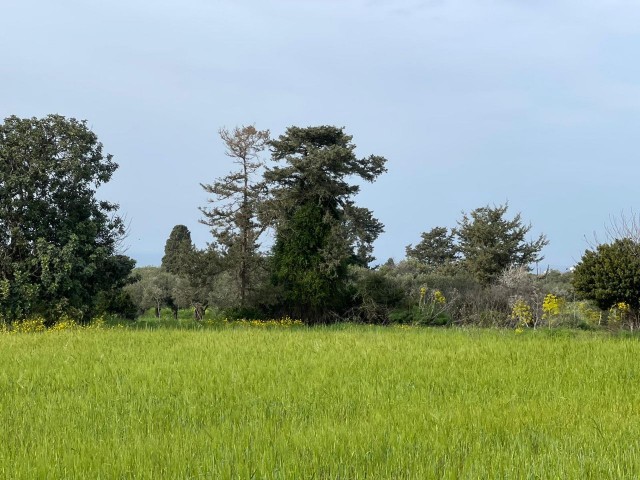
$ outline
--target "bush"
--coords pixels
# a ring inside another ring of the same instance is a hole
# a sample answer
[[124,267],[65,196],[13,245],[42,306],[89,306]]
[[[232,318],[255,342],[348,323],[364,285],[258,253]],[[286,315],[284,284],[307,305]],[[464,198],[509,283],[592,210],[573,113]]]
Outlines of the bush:
[[350,287],[354,304],[348,314],[351,319],[368,323],[384,324],[390,322],[390,312],[404,302],[406,295],[404,290],[396,279],[386,275],[382,272],[361,267],[350,267]]
[[121,289],[111,291],[101,292],[98,296],[96,302],[95,313],[99,315],[106,313],[116,315],[125,319],[134,320],[138,314],[138,308],[134,302],[129,292]]
[[607,310],[621,302],[627,303],[632,310],[637,311],[640,306],[640,245],[629,238],[615,240],[612,244],[600,244],[595,251],[587,250],[573,272],[573,285],[576,291],[582,298],[593,300],[600,309]]

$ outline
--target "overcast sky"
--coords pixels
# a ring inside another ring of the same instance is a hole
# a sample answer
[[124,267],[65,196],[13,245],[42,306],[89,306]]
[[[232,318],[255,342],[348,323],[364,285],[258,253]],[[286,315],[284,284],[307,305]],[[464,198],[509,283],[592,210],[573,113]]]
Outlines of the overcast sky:
[[358,202],[372,210],[387,228],[375,244],[378,261],[403,258],[406,244],[419,242],[420,233],[436,226],[454,227],[463,210],[509,201],[511,214],[518,212],[533,225],[532,236],[544,232],[550,240],[543,263],[564,270],[579,260],[594,232],[602,232],[610,217],[638,208],[640,113],[640,2],[627,0],[357,0],[2,0],[0,19],[0,116],[41,117],[51,112],[86,120],[120,167],[111,182],[100,190],[100,196],[119,203],[130,224],[128,253],[142,265],[159,264],[166,240],[174,224],[187,224],[198,247],[212,240],[207,228],[197,222],[207,198],[198,183],[209,183],[232,169],[216,130],[251,123],[278,136],[289,126],[337,125],[353,136],[358,156],[381,155],[388,159],[388,173],[364,187]]

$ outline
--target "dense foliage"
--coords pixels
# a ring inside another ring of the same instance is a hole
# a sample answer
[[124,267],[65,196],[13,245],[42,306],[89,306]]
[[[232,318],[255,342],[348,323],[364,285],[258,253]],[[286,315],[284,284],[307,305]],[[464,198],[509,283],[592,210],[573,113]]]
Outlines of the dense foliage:
[[371,183],[385,171],[385,159],[374,155],[360,159],[356,157],[352,137],[344,133],[343,129],[329,126],[303,128],[289,127],[285,134],[271,142],[273,160],[284,164],[270,168],[264,175],[270,194],[266,210],[276,230],[276,237],[272,261],[273,283],[280,289],[281,309],[309,321],[324,321],[333,315],[338,315],[348,306],[347,267],[356,264],[367,266],[372,257],[373,242],[384,228],[368,209],[356,206],[353,197],[359,190],[359,186],[348,182],[351,177],[358,177]]
[[118,254],[118,247],[125,234],[125,224],[116,214],[117,204],[96,199],[96,189],[110,179],[117,166],[110,155],[103,154],[102,145],[84,122],[53,114],[41,119],[9,117],[0,126],[0,313],[8,322],[30,315],[42,315],[51,320],[63,314],[83,320],[96,313],[98,302],[106,306],[124,284],[134,264],[133,260]]
[[412,258],[430,267],[439,268],[456,263],[459,259],[459,248],[455,241],[455,232],[449,230],[445,227],[435,227],[429,231],[421,233],[421,241],[414,247],[410,245],[406,247],[406,254],[408,258]]
[[482,284],[487,285],[496,279],[507,268],[511,266],[526,266],[541,260],[540,251],[548,242],[545,236],[541,235],[535,240],[527,241],[526,237],[532,226],[522,224],[520,212],[511,219],[504,218],[509,206],[505,204],[495,207],[486,206],[475,209],[469,214],[464,213],[455,230],[458,239],[460,251],[464,258],[464,265]]
[[170,273],[178,275],[185,274],[189,271],[192,260],[193,253],[195,249],[191,237],[191,231],[184,225],[176,225],[172,230],[165,244],[164,255],[162,259],[161,265],[163,269]]
[[[180,308],[193,308],[194,317],[200,320],[212,302],[214,289],[223,271],[221,265],[222,260],[218,251],[211,246],[202,250],[196,248],[191,239],[191,233],[185,225],[176,225],[172,230],[165,246],[165,254],[160,268],[150,267],[136,270],[137,282],[129,288],[140,312],[153,306],[157,317],[162,307],[169,307],[176,319]],[[227,288],[227,294],[230,295],[232,288]]]
[[595,250],[587,250],[573,271],[573,284],[577,293],[581,294],[585,298],[593,300],[600,308],[608,309],[619,302],[623,302],[636,310],[640,307],[640,244],[629,238],[616,239],[611,243],[598,245]]
[[437,227],[421,234],[421,240],[415,247],[411,245],[406,247],[407,257],[416,260],[431,269],[452,274],[459,270],[469,271],[484,287],[494,283],[507,268],[516,266],[528,266],[543,259],[540,253],[542,248],[549,243],[543,234],[536,239],[527,241],[526,236],[532,226],[523,224],[520,212],[511,219],[505,218],[508,208],[507,204],[492,207],[486,206],[475,209],[468,214],[463,212],[463,216],[458,222],[458,227],[450,231],[444,227]]
[[[284,134],[272,140],[268,131],[249,126],[219,130],[227,155],[237,169],[203,187],[211,196],[209,207],[200,209],[214,237],[204,250],[194,246],[188,226],[176,224],[167,240],[161,266],[133,270],[134,261],[119,251],[126,229],[114,203],[97,200],[95,191],[112,177],[117,167],[110,155],[104,155],[97,137],[82,121],[51,115],[42,119],[7,118],[0,128],[0,314],[6,323],[33,317],[51,324],[64,317],[83,321],[107,311],[129,319],[152,308],[157,318],[167,308],[177,320],[180,309],[189,309],[195,321],[203,322],[208,311],[231,318],[270,318],[288,315],[311,323],[347,320],[372,323],[459,324],[523,327],[549,325],[632,327],[640,324],[640,252],[633,227],[614,231],[626,233],[621,238],[585,253],[574,274],[551,271],[530,273],[531,264],[542,260],[541,250],[548,242],[544,235],[526,239],[532,227],[524,223],[519,213],[509,219],[506,205],[481,207],[464,214],[455,228],[436,227],[421,234],[420,243],[406,247],[406,259],[371,268],[373,243],[384,228],[370,210],[355,204],[359,181],[374,182],[386,169],[386,160],[381,156],[357,157],[352,139],[341,127],[289,127]],[[269,230],[275,235],[273,245],[262,248],[263,233]],[[268,162],[260,156],[268,147],[272,156]],[[575,302],[575,295],[594,303]]]

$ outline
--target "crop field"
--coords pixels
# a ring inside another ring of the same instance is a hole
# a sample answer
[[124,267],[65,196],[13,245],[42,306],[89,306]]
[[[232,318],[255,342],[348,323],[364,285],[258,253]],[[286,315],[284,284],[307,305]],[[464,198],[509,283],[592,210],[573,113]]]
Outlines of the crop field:
[[637,337],[578,331],[525,331],[521,336],[511,331],[349,326],[314,328],[257,328],[244,326],[197,331],[173,329],[86,329],[54,332],[0,334],[0,477],[13,479],[186,478],[396,479],[405,478],[637,478],[640,474],[640,345]]

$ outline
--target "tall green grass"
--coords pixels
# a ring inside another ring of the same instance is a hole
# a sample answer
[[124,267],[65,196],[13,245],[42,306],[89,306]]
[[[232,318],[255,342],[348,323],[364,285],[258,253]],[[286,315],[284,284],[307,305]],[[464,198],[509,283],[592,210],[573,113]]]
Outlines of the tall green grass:
[[202,331],[158,330],[88,330],[0,335],[0,474],[5,478],[344,478],[638,478],[640,472],[640,344],[636,338],[580,332],[528,332],[519,336],[510,331],[448,330],[353,327],[281,330],[240,328]]

